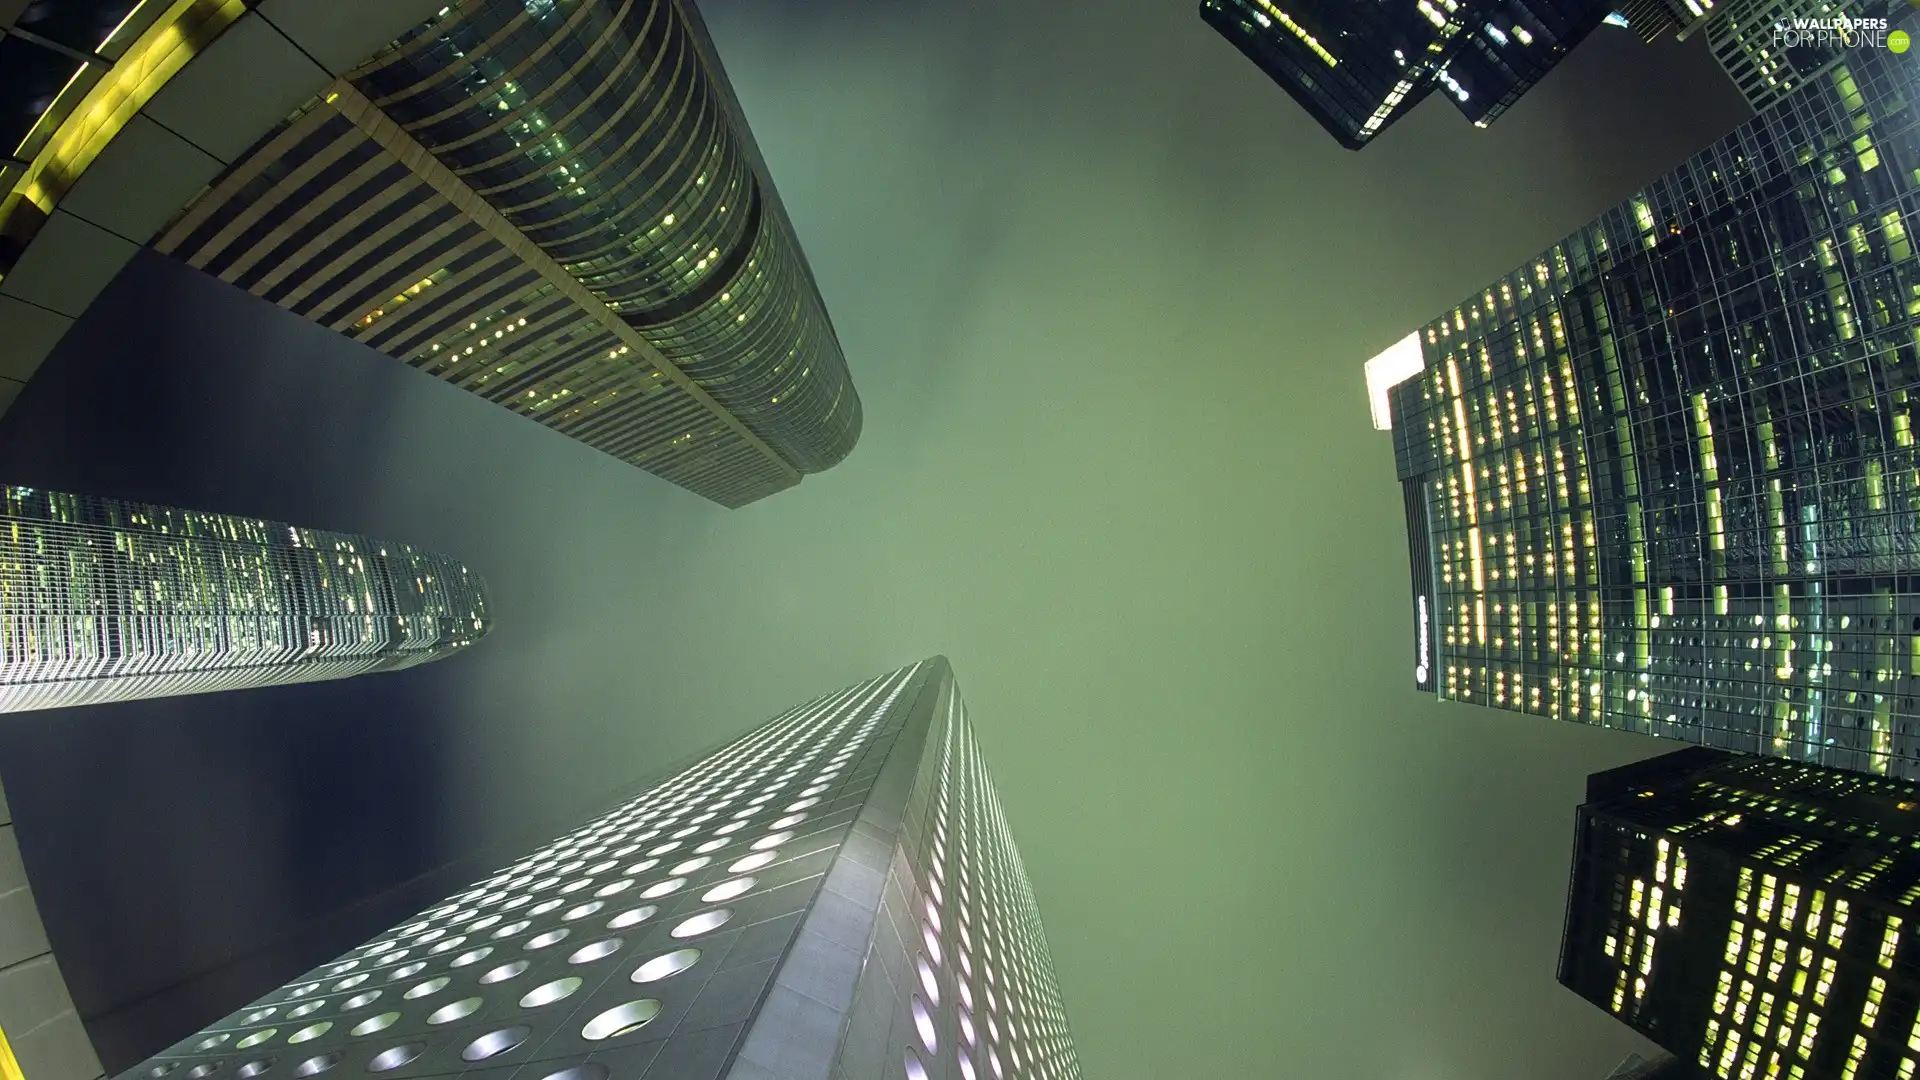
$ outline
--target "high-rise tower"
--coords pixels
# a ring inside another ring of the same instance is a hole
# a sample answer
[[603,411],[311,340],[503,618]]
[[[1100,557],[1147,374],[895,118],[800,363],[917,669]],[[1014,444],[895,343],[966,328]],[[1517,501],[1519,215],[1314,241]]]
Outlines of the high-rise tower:
[[1920,1053],[1920,946],[1914,941],[1920,895],[1920,785],[1797,762],[1738,755],[1695,747],[1593,775],[1579,816],[1559,976],[1561,982],[1680,1058],[1699,1073],[1720,1078],[1775,1077],[1781,1080],[1912,1080]]
[[1611,4],[1592,0],[1343,0],[1201,0],[1200,16],[1264,71],[1346,148],[1360,149],[1438,86],[1475,123],[1484,126],[1502,113],[1607,16]]
[[[1891,21],[1912,9],[1909,0],[1719,0],[1704,20],[1709,44],[1718,62],[1756,112],[1770,109],[1800,85],[1819,79],[1856,51],[1884,48]],[[1850,43],[1833,32],[1801,32],[1794,29],[1796,20],[1814,20],[1821,26],[1857,25],[1858,39]]]
[[1694,1080],[1700,1075],[1685,1062],[1667,1055],[1661,1055],[1652,1060],[1647,1060],[1637,1055],[1628,1055],[1605,1080]]
[[1912,777],[1920,770],[1920,460],[1913,421],[1920,402],[1920,275],[1911,205],[1920,190],[1920,134],[1912,106],[1920,68],[1888,50],[1866,49],[1418,332],[1424,370],[1391,390],[1391,414],[1413,559],[1415,682],[1445,697],[1750,752]]
[[324,680],[405,668],[442,658],[477,641],[489,627],[482,579],[454,559],[403,545],[254,519],[13,487],[0,488],[0,713]]
[[814,1080],[1078,1078],[1079,1074],[1037,907],[946,660],[937,657],[805,704],[658,781],[637,797],[374,940],[270,993],[121,1074],[124,1079],[341,1075],[519,1077],[529,1080]]
[[730,507],[747,503],[840,462],[858,440],[862,411],[824,303],[692,4],[683,0],[459,1],[325,87],[239,157],[155,239],[155,247],[295,313]]

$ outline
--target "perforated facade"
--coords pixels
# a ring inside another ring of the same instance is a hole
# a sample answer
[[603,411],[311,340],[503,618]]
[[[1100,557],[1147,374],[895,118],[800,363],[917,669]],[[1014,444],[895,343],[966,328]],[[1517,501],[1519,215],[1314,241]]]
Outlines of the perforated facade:
[[1409,535],[1415,542],[1417,632],[1434,652],[1427,686],[1444,697],[1738,750],[1888,774],[1920,776],[1920,457],[1913,424],[1920,399],[1920,269],[1911,232],[1920,185],[1920,134],[1911,105],[1920,66],[1886,50],[1865,50],[1421,330],[1426,370],[1390,392],[1400,479],[1409,486]]
[[13,487],[0,488],[0,711],[16,711],[324,680],[401,669],[444,657],[477,641],[489,627],[483,581],[455,559],[396,543],[254,519]]
[[1075,1078],[1079,1075],[1036,906],[946,661],[938,657],[806,703],[665,778],[637,797],[373,941],[275,991],[121,1075],[124,1080],[264,1080],[322,1075],[521,1077],[531,1080],[659,1080]]

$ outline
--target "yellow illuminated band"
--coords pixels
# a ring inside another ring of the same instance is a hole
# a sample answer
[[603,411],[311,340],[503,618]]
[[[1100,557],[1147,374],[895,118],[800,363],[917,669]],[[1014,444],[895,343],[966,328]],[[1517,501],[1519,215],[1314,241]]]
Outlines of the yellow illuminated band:
[[49,214],[95,159],[141,108],[196,54],[247,11],[242,0],[177,0],[131,44],[63,121],[30,162],[0,207],[0,231],[7,231],[8,221],[24,202],[32,204],[42,216]]
[[24,1080],[23,1074],[3,1030],[0,1030],[0,1080]]
[[1337,66],[1338,60],[1311,34],[1291,17],[1269,0],[1255,0],[1259,7],[1302,41],[1313,52],[1330,66]]

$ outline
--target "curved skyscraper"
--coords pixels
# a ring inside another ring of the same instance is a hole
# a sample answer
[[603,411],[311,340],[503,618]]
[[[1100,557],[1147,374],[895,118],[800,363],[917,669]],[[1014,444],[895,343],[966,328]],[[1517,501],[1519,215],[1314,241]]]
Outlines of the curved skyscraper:
[[839,462],[860,434],[861,408],[824,305],[696,13],[676,0],[470,0],[452,6],[325,88],[239,159],[157,238],[158,248],[293,311],[723,504],[739,506]]
[[409,667],[449,655],[481,638],[489,626],[482,580],[453,558],[401,545],[255,519],[14,487],[0,488],[0,713],[333,679]]

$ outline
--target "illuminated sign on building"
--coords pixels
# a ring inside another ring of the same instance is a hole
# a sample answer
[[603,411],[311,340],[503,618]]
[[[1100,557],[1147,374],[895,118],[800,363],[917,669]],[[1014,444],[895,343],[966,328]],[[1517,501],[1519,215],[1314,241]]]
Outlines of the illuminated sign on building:
[[1430,673],[1430,643],[1428,598],[1424,595],[1417,598],[1418,636],[1418,658],[1415,671],[1416,680],[1422,687],[1427,684]]

